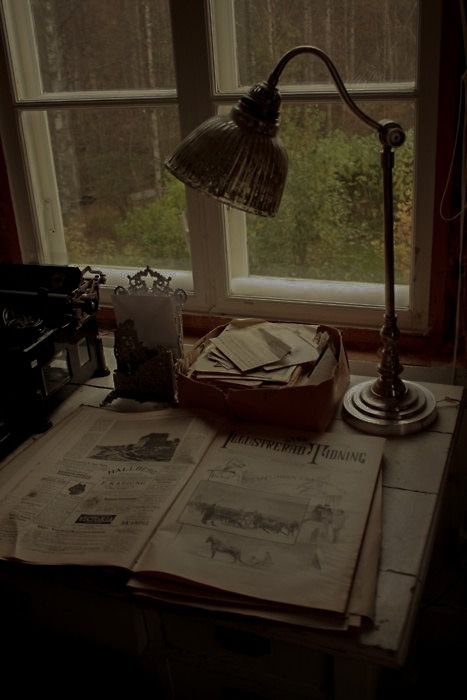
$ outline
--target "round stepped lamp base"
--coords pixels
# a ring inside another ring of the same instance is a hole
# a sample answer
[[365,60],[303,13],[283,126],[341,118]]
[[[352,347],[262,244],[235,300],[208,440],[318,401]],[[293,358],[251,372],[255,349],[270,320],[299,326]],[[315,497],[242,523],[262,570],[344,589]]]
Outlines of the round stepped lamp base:
[[427,427],[433,422],[437,415],[436,400],[430,391],[424,387],[412,382],[404,382],[406,391],[402,399],[387,399],[377,396],[372,390],[375,380],[370,380],[351,387],[344,396],[343,403],[343,418],[353,427],[363,432],[375,435],[386,436],[399,436],[417,432]]

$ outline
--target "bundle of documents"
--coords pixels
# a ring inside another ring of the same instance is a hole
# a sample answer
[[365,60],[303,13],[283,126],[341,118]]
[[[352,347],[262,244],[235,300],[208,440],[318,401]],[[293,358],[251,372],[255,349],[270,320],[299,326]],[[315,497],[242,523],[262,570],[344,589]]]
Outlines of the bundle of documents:
[[318,330],[317,326],[304,324],[284,323],[276,323],[246,319],[236,319],[229,324],[219,336],[210,338],[200,355],[190,367],[188,375],[195,379],[227,386],[246,388],[254,388],[265,384],[273,386],[289,384],[298,366],[306,366],[309,375],[312,371],[328,346],[329,338],[327,332]]

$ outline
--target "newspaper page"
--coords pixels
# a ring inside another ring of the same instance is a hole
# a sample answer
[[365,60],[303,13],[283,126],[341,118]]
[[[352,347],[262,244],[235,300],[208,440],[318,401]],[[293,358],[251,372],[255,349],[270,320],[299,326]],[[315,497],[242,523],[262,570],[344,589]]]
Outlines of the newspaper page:
[[184,581],[177,585],[172,581],[166,582],[143,575],[134,574],[126,584],[138,595],[166,602],[174,602],[181,605],[257,617],[273,621],[317,629],[334,630],[347,630],[350,626],[359,628],[364,621],[373,620],[381,538],[382,502],[382,475],[380,471],[354,578],[347,611],[345,615],[311,609],[301,609],[298,613],[288,606],[287,609],[279,609],[271,604],[267,608],[261,600],[243,597],[217,589],[215,593],[209,588],[191,586]]
[[73,564],[118,566],[129,568],[180,489],[185,484],[216,433],[215,421],[183,410],[173,409],[150,412],[120,413],[110,410],[82,407],[61,426],[56,426],[41,440],[19,454],[14,474],[3,487],[0,505],[0,557],[42,564]]
[[278,434],[273,428],[256,428],[242,423],[218,435],[196,471],[134,566],[133,572],[155,572],[168,574],[206,586],[271,602],[345,613],[349,598],[379,473],[384,442],[382,438],[342,434],[298,435],[291,432]]

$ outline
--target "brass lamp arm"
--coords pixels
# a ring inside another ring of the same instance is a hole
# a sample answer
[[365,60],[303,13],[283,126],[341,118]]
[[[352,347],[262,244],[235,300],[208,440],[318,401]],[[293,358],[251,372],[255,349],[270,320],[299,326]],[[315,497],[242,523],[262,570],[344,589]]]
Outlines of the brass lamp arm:
[[405,133],[400,125],[389,120],[382,120],[378,122],[361,110],[357,105],[348,92],[336,67],[328,55],[322,50],[317,47],[306,45],[295,47],[283,55],[271,73],[267,81],[268,86],[273,90],[276,89],[281,73],[291,59],[300,54],[308,53],[315,55],[322,60],[328,69],[339,93],[342,99],[348,107],[359,119],[378,132],[381,143],[395,148],[401,146],[405,140]]

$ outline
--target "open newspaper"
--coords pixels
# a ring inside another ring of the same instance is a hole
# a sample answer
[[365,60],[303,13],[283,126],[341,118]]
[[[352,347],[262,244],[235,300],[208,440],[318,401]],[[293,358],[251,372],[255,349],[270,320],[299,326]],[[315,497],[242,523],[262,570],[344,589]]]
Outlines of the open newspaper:
[[133,585],[168,599],[182,598],[228,610],[242,608],[263,616],[298,615],[304,610],[348,616],[365,614],[367,604],[359,599],[368,579],[375,579],[380,516],[380,468],[384,439],[350,434],[307,434],[247,423],[229,424],[210,415],[174,409],[145,413],[124,413],[82,406],[71,416],[12,459],[3,470],[9,475],[0,492],[0,558],[48,565],[64,564],[123,567],[134,574]]

